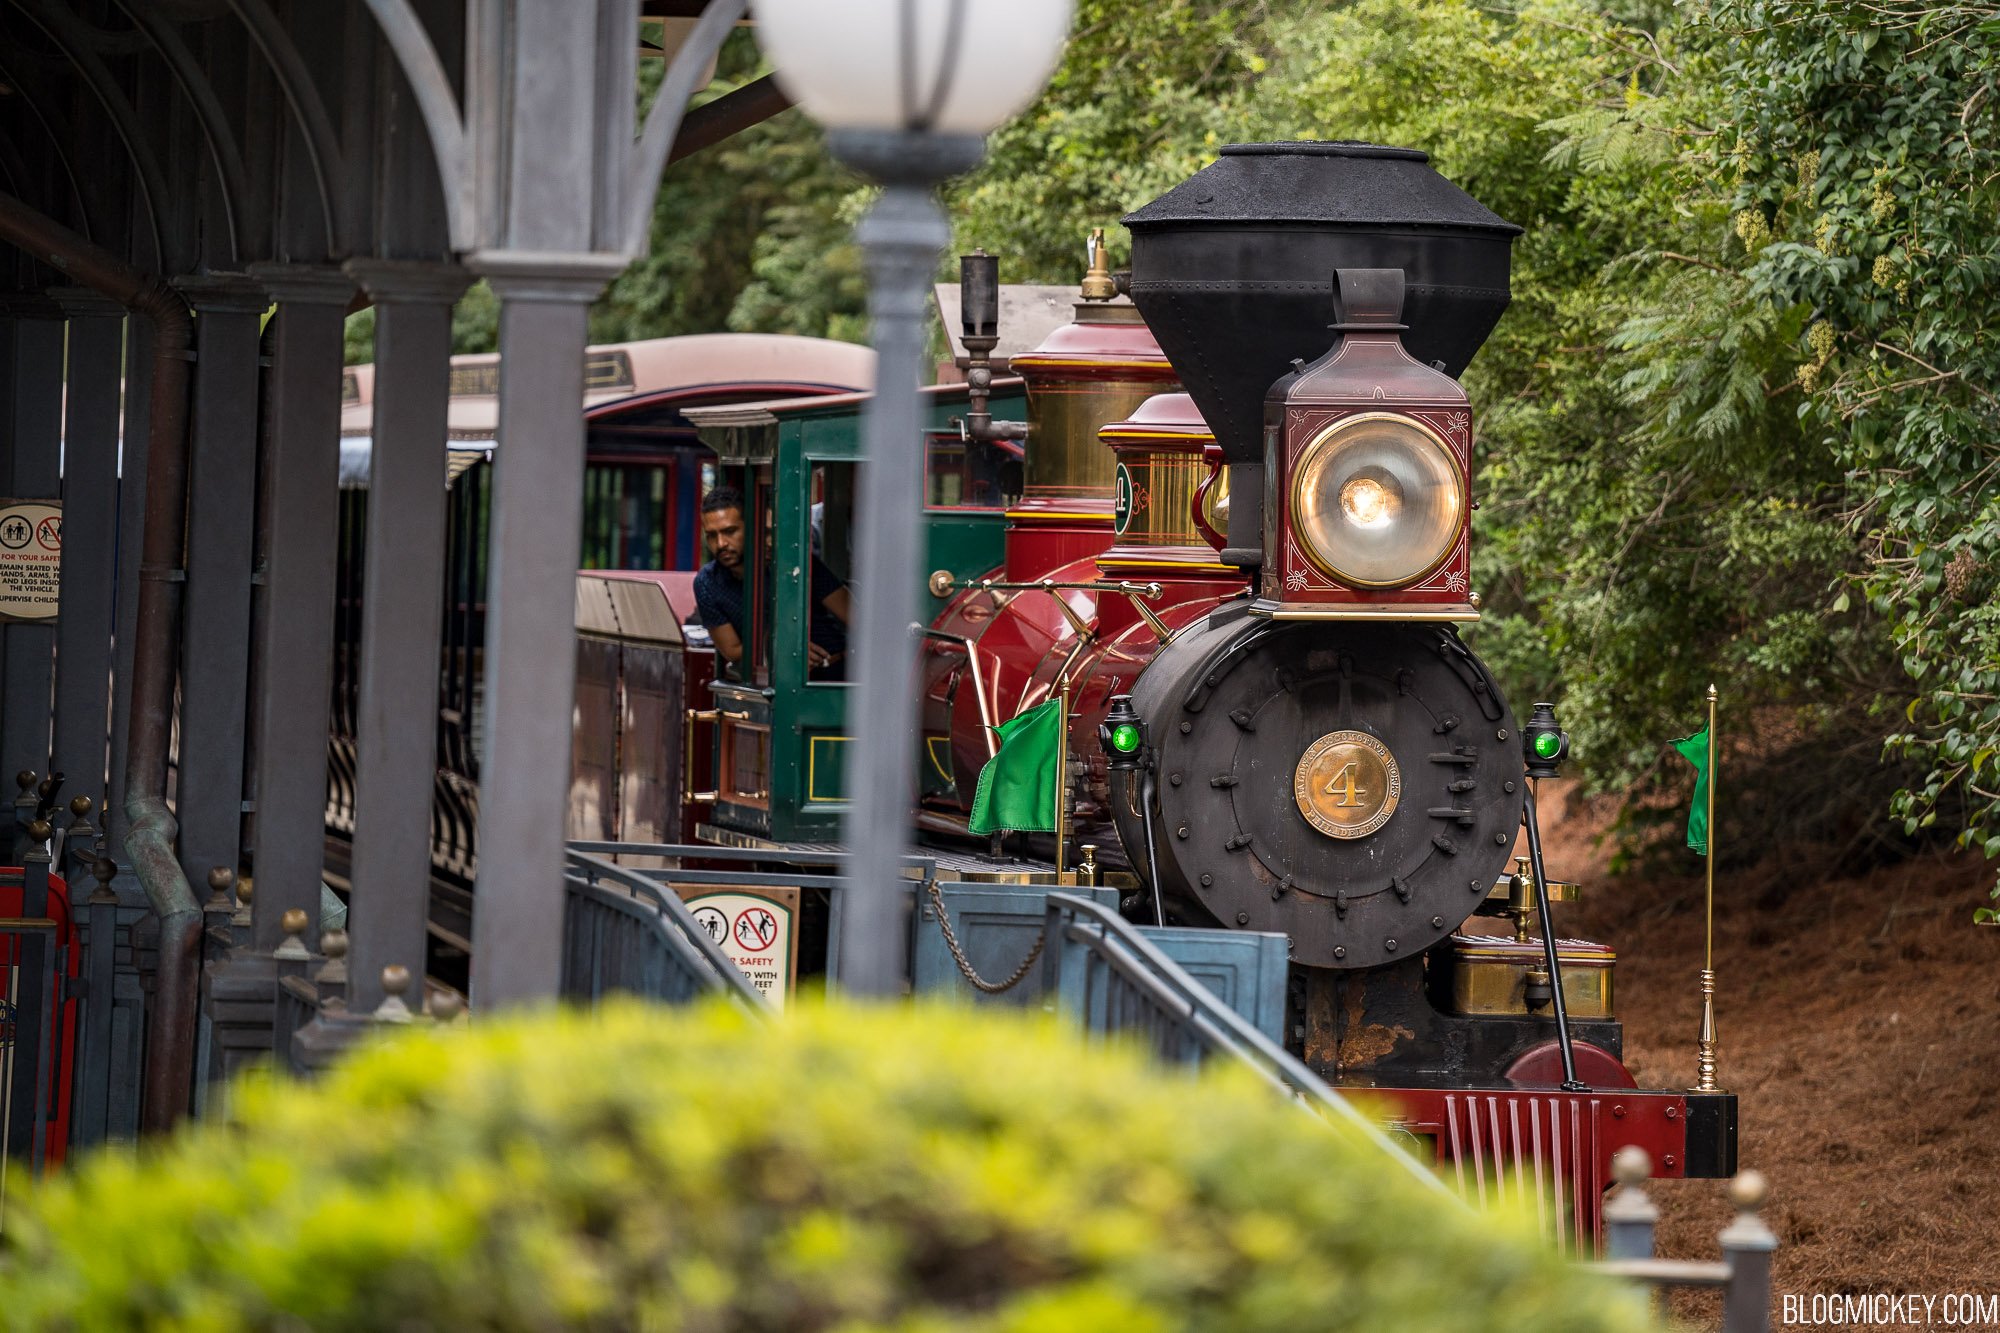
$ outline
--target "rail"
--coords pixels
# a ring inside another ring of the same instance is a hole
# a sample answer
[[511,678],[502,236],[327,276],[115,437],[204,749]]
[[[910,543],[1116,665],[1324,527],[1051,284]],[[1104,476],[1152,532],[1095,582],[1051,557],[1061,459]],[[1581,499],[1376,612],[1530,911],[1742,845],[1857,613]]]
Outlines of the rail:
[[[1101,1002],[1107,1030],[1136,1035],[1164,1062],[1197,1065],[1214,1056],[1234,1060],[1280,1092],[1326,1118],[1344,1123],[1377,1142],[1391,1159],[1430,1189],[1457,1199],[1438,1177],[1399,1147],[1371,1120],[1300,1061],[1245,1020],[1111,909],[1074,895],[1055,893],[1047,898],[1046,940],[1081,946],[1085,962],[1081,997],[1085,1016],[1096,1013]],[[1045,948],[1043,958],[1045,989],[1053,997],[1061,989],[1066,948]]]
[[755,1013],[768,1009],[759,992],[697,922],[680,898],[641,870],[621,866],[594,852],[606,844],[573,844],[566,854],[562,995],[571,1000],[595,1000],[614,990],[678,1002],[711,993],[724,995]]

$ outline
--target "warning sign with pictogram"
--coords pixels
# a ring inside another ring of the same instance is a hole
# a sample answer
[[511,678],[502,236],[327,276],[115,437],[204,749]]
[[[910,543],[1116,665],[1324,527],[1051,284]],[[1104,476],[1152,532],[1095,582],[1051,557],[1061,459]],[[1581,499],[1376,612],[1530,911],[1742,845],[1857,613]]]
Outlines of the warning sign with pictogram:
[[774,1007],[782,1008],[796,980],[797,924],[800,889],[785,887],[725,887],[705,886],[676,886],[700,927],[717,944]]
[[48,622],[57,618],[60,590],[62,523],[60,502],[45,500],[0,500],[0,622]]

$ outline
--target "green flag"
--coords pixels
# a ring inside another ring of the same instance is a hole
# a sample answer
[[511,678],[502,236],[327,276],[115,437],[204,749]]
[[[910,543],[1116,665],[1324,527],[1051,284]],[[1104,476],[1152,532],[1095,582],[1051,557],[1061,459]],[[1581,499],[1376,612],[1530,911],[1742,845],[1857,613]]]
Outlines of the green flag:
[[1669,742],[1696,770],[1697,778],[1687,824],[1686,845],[1704,856],[1709,850],[1708,804],[1710,779],[1709,762],[1710,736],[1705,726],[1691,736]]
[[1063,720],[1060,700],[1053,698],[996,727],[1000,748],[981,769],[970,815],[970,831],[978,835],[1001,831],[1053,831],[1057,828],[1058,758]]

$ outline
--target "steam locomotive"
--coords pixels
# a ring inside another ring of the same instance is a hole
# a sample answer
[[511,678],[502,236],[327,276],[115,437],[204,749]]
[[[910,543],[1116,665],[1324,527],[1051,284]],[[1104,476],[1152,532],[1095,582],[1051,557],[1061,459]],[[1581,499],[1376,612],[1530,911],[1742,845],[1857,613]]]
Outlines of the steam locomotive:
[[[1480,615],[1468,565],[1474,417],[1457,379],[1507,308],[1512,226],[1443,178],[1420,152],[1356,143],[1239,144],[1130,217],[1131,271],[1121,279],[1096,263],[1071,322],[1005,366],[1025,384],[1026,426],[994,421],[985,401],[996,302],[990,263],[971,259],[961,300],[968,365],[965,414],[933,424],[978,474],[977,453],[1026,437],[1018,492],[974,515],[930,489],[928,589],[935,612],[919,644],[924,754],[917,818],[930,841],[963,857],[1012,850],[1042,882],[1073,883],[1076,848],[1133,875],[1127,910],[1143,922],[1281,934],[1291,961],[1283,1037],[1330,1081],[1377,1090],[1396,1120],[1469,1188],[1500,1189],[1515,1170],[1554,1180],[1571,1235],[1589,1235],[1615,1149],[1642,1145],[1664,1176],[1726,1176],[1735,1169],[1736,1103],[1732,1095],[1639,1089],[1625,1067],[1611,1000],[1612,951],[1582,940],[1547,941],[1547,869],[1510,862],[1524,822],[1538,863],[1531,784],[1558,764],[1567,741],[1545,705],[1524,721],[1456,627]],[[712,709],[698,711],[716,780],[697,821],[701,837],[772,853],[838,837],[842,685],[806,673],[801,568],[818,558],[845,575],[857,444],[818,403],[690,410],[723,478],[750,496],[755,621],[741,678],[714,681]],[[970,831],[970,802],[999,723],[1054,697],[1068,699],[1068,764],[1059,829],[990,846]],[[1487,933],[1475,917],[1513,916],[1513,932]]]

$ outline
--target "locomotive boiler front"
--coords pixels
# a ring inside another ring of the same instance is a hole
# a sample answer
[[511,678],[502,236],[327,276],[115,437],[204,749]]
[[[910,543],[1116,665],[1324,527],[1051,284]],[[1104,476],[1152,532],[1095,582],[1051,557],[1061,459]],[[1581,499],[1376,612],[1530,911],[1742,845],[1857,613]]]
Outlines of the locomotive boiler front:
[[1333,969],[1369,968],[1414,958],[1457,928],[1492,889],[1514,840],[1523,798],[1517,721],[1494,682],[1448,624],[1287,621],[1257,617],[1239,602],[1170,640],[1145,671],[1131,697],[1152,745],[1157,802],[1113,801],[1125,848],[1153,847],[1159,864],[1148,867],[1175,917],[1287,934],[1298,964]]

